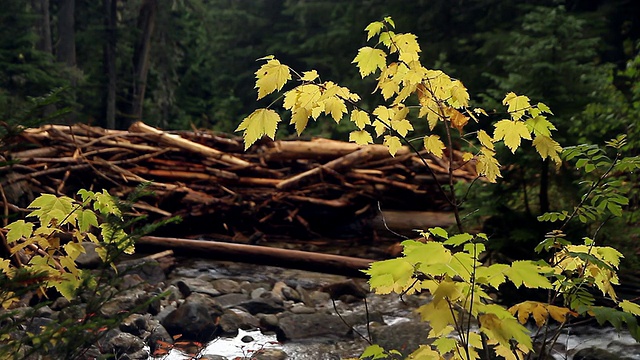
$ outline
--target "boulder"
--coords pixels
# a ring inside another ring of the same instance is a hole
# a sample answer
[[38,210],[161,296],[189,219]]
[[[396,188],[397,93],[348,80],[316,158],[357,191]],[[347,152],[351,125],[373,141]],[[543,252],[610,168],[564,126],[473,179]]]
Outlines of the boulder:
[[183,340],[193,340],[201,342],[206,342],[214,339],[218,330],[217,321],[212,318],[207,307],[200,303],[187,301],[178,308],[166,316],[162,322],[162,324],[171,335],[180,335]]
[[299,340],[320,337],[343,338],[349,336],[351,332],[351,328],[344,323],[338,316],[324,313],[315,313],[311,314],[289,314],[280,318],[277,325],[276,332],[279,341],[290,340]]

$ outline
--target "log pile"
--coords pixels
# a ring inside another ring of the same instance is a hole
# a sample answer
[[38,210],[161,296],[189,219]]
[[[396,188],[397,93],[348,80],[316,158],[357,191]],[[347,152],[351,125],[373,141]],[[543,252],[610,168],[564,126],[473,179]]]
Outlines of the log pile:
[[[117,196],[126,197],[140,184],[146,183],[155,196],[142,197],[133,208],[156,219],[178,215],[185,219],[179,226],[163,230],[163,235],[216,234],[216,238],[248,243],[285,234],[297,238],[321,237],[371,236],[375,229],[371,222],[380,217],[378,202],[386,209],[433,214],[436,223],[450,224],[450,217],[444,214],[448,206],[436,183],[448,183],[447,162],[424,153],[419,156],[403,148],[392,158],[383,145],[359,146],[355,144],[323,139],[283,141],[264,140],[244,152],[242,139],[205,131],[165,132],[138,122],[127,131],[110,130],[78,124],[72,126],[50,125],[26,130],[12,140],[13,149],[3,154],[5,166],[0,167],[1,188],[5,205],[17,210],[22,209],[40,192],[72,196],[81,188],[97,190],[104,189]],[[470,181],[477,176],[471,163],[463,163],[457,150],[454,154],[454,181]],[[425,169],[423,158],[432,171]]]

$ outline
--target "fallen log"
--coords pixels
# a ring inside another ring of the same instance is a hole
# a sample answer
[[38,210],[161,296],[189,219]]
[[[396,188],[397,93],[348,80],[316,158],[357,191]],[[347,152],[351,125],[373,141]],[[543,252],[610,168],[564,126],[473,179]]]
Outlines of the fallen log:
[[284,249],[263,246],[239,244],[210,241],[144,236],[137,241],[137,245],[156,248],[171,249],[177,254],[190,255],[201,257],[206,257],[218,260],[234,261],[283,267],[357,277],[366,277],[362,270],[367,269],[374,260],[336,255]]
[[331,161],[325,164],[304,172],[282,181],[275,187],[281,190],[290,189],[296,187],[301,187],[302,184],[308,185],[309,182],[321,180],[321,175],[324,168],[339,172],[351,168],[354,164],[365,162],[372,157],[375,150],[371,147],[363,147],[363,148]]
[[157,136],[160,141],[173,146],[184,149],[201,154],[205,156],[211,157],[230,164],[251,167],[251,163],[236,157],[192,141],[173,134],[168,133],[157,129],[138,121],[129,127],[129,131],[140,133],[151,134]]
[[[324,159],[341,157],[363,148],[370,148],[373,158],[377,159],[384,158],[391,158],[388,147],[387,146],[375,144],[363,146],[354,143],[318,138],[311,141],[283,141],[279,140],[274,142],[272,147],[268,147],[265,156],[268,161],[278,160],[307,159]],[[396,152],[396,156],[409,153],[408,147],[404,146]]]
[[453,212],[414,211],[396,211],[384,210],[372,220],[372,225],[374,229],[382,233],[390,231],[409,237],[414,237],[418,235],[415,230],[426,230],[432,227],[441,227],[446,228],[456,224],[455,218]]

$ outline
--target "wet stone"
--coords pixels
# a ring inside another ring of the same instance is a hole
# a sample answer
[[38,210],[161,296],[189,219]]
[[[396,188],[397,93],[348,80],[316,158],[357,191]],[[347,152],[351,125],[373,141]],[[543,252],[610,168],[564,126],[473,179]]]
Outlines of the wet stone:
[[240,293],[241,291],[240,284],[234,280],[228,279],[220,279],[211,281],[211,286],[218,291],[223,294],[236,293]]
[[316,337],[332,337],[343,338],[348,336],[351,332],[351,328],[346,325],[338,316],[322,313],[316,313],[314,314],[293,314],[279,318],[277,333],[279,341],[290,340],[295,340],[308,339]]
[[203,342],[213,340],[218,330],[218,326],[216,322],[211,316],[208,308],[200,303],[194,302],[186,302],[173,312],[172,312],[163,320],[162,324],[169,333],[173,335],[181,335],[184,340],[193,340]]
[[252,356],[252,360],[283,360],[288,359],[288,355],[282,350],[278,349],[274,349],[268,348],[270,349],[262,349],[258,351]]
[[243,303],[250,299],[248,297],[246,294],[234,293],[230,293],[232,294],[227,294],[218,296],[214,298],[217,303],[224,309],[239,306]]

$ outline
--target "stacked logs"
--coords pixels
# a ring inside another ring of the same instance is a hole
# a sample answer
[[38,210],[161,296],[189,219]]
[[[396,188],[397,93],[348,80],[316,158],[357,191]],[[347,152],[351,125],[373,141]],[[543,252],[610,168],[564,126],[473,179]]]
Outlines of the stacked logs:
[[[352,143],[324,139],[281,141],[262,141],[244,152],[242,139],[205,131],[171,132],[162,131],[138,121],[127,131],[110,130],[79,124],[70,126],[48,125],[38,128],[26,129],[11,141],[12,150],[4,153],[4,165],[0,167],[1,189],[5,206],[17,210],[24,209],[39,192],[73,196],[81,188],[97,190],[106,189],[112,194],[122,197],[129,195],[142,183],[155,195],[137,199],[133,209],[154,219],[181,216],[184,220],[179,226],[163,230],[163,235],[214,234],[219,238],[243,242],[255,242],[267,236],[316,237],[372,236],[380,219],[380,206],[397,212],[388,214],[414,226],[411,214],[430,214],[430,225],[449,225],[452,217],[446,212],[448,204],[439,188],[438,183],[449,183],[448,160],[435,158],[425,153],[416,154],[403,147],[393,158],[383,145],[360,146]],[[453,181],[470,181],[477,177],[473,164],[462,162],[461,154],[454,150]]]

